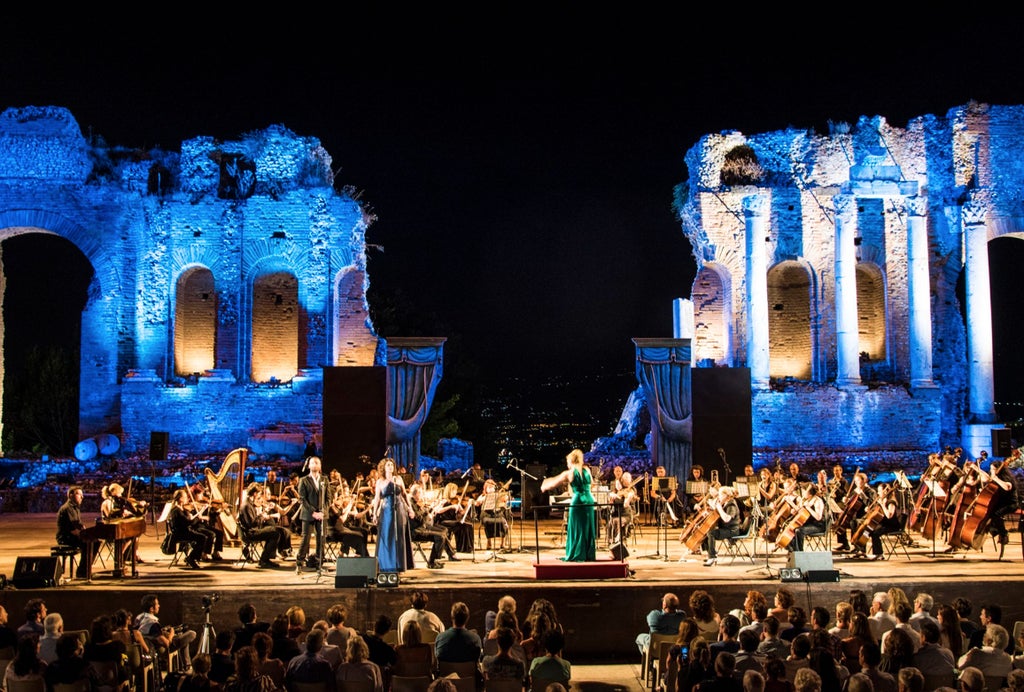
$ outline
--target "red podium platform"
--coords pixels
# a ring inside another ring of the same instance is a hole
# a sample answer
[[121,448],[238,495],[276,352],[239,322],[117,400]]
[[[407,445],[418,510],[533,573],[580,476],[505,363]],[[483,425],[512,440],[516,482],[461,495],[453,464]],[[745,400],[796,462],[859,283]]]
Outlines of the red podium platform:
[[592,562],[567,562],[560,560],[544,560],[534,563],[535,578],[545,580],[592,580],[625,578],[629,576],[630,569],[627,562],[611,559],[599,560]]

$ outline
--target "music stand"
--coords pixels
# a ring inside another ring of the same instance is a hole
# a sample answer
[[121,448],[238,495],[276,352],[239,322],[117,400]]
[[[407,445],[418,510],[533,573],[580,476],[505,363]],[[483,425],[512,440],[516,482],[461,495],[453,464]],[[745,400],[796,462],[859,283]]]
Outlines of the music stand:
[[[759,534],[758,527],[766,517],[758,502],[754,501],[751,505],[751,520],[753,525],[751,530],[753,553],[756,558],[756,549],[757,537]],[[763,566],[746,570],[746,572],[755,572],[766,571],[769,578],[773,578],[776,576],[769,564],[769,559],[768,542],[766,538],[765,543],[765,562]]]
[[[659,494],[659,500],[660,506],[657,512],[656,551],[653,555],[640,556],[636,559],[659,559],[668,560],[668,523],[665,518],[672,513],[667,498]],[[678,482],[674,475],[664,477],[655,477],[651,479],[654,483],[654,487],[658,492],[676,490]],[[663,538],[665,545],[664,556],[661,552],[661,544]]]
[[[523,526],[525,515],[524,510],[525,488],[525,479],[538,480],[537,477],[532,475],[522,468],[518,466],[516,458],[511,458],[507,464],[508,468],[519,471],[521,476],[521,482],[520,486],[522,495],[520,499],[520,520],[519,524],[520,542],[519,548],[509,552],[521,553],[530,552],[523,547]],[[509,538],[511,544],[511,528]],[[534,515],[536,520],[536,510],[534,510]]]
[[[484,524],[485,536],[487,529],[484,518],[486,512],[491,512],[493,517],[497,518],[496,516],[498,508],[498,492],[485,494],[481,507],[481,523]],[[484,562],[500,561],[507,562],[508,560],[498,555],[498,550],[493,547],[493,541],[491,554]],[[509,529],[506,527],[506,535]],[[504,535],[501,540],[503,543]]]

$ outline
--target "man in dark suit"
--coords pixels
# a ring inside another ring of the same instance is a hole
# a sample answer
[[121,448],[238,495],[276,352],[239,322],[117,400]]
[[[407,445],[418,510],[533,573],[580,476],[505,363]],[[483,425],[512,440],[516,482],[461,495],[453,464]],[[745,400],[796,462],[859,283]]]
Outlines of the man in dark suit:
[[306,562],[310,547],[311,540],[314,530],[316,531],[316,545],[318,552],[322,546],[323,536],[322,531],[327,481],[321,476],[321,460],[315,456],[308,458],[308,474],[300,479],[298,487],[300,504],[299,518],[302,523],[302,537],[296,557],[296,570],[300,571]]

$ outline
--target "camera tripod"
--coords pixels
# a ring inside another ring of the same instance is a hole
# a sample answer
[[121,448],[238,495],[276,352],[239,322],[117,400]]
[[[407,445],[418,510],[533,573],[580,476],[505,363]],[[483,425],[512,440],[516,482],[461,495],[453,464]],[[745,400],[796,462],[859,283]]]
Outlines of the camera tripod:
[[205,620],[203,624],[203,630],[198,648],[197,653],[211,654],[211,648],[215,645],[216,637],[216,633],[210,618],[210,606],[204,607],[205,616]]

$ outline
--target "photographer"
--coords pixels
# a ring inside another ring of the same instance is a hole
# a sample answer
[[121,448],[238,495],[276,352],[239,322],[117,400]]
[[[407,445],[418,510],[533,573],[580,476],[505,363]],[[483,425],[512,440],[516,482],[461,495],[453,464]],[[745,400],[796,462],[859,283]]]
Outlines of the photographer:
[[[196,636],[195,631],[182,627],[180,632],[173,627],[166,627],[162,626],[157,615],[160,609],[160,604],[158,598],[155,594],[146,594],[141,601],[142,612],[135,616],[134,626],[151,642],[156,644],[158,651],[178,651],[182,669],[188,669],[191,665],[191,656],[189,647]],[[204,604],[208,597],[204,597]]]

